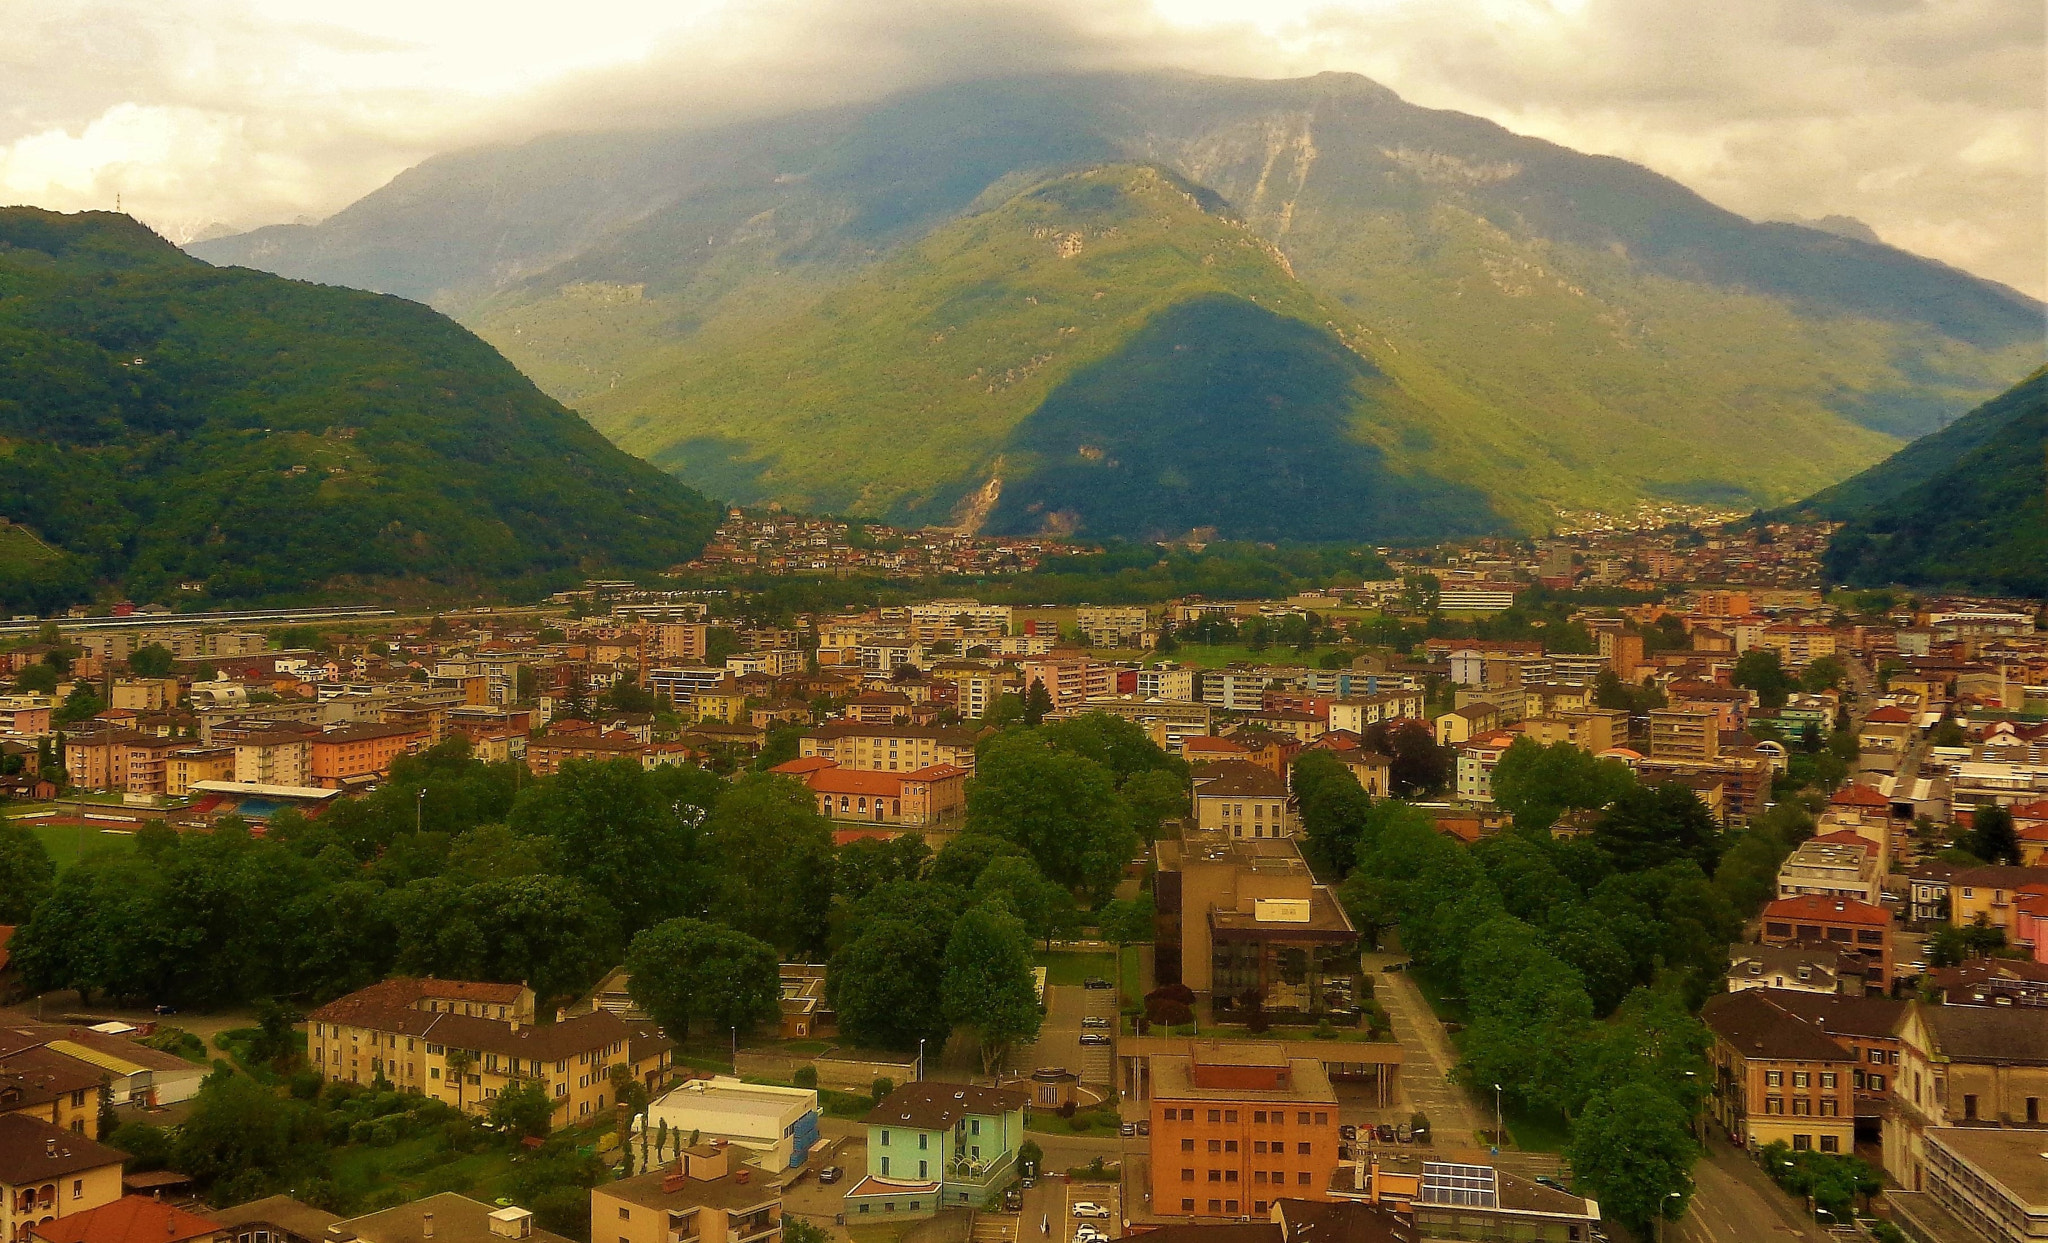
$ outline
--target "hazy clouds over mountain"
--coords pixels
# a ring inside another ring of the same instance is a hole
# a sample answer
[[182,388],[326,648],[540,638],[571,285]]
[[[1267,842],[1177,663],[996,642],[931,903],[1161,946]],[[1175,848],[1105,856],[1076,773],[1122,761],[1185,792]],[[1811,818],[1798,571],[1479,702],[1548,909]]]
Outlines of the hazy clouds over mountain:
[[1494,0],[915,0],[581,0],[575,5],[519,0],[363,0],[341,7],[301,0],[0,0],[0,199],[69,210],[122,203],[175,238],[220,222],[240,228],[332,212],[435,151],[561,129],[688,122],[868,96],[933,81],[1052,68],[1168,67],[1272,77],[1341,68],[1368,74],[1420,104],[1466,110],[1571,147],[1633,158],[1755,218],[1854,216],[1895,244],[2043,295],[2043,6],[2008,0]]

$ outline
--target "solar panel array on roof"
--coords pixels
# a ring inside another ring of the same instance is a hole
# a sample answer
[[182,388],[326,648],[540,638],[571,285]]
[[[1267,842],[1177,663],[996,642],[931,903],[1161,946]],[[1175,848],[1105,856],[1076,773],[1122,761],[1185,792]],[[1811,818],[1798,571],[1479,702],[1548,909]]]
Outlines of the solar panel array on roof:
[[1420,1195],[1424,1203],[1443,1205],[1493,1208],[1498,1207],[1495,1173],[1493,1167],[1437,1162],[1424,1162]]

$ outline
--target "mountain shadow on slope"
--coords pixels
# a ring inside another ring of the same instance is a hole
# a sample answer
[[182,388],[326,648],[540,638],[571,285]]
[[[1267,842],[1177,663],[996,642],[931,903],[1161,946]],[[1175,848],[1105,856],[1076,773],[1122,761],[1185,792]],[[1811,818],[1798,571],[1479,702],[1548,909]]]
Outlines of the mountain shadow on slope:
[[1849,521],[1830,542],[1825,565],[1831,577],[1859,586],[1898,584],[2036,597],[2048,596],[2048,368],[1942,430],[1917,442],[1885,462],[1809,501],[1806,508]]
[[[189,604],[308,597],[328,590],[447,588],[531,591],[596,571],[662,569],[696,554],[716,520],[704,497],[614,447],[576,415],[543,395],[484,342],[425,306],[380,295],[302,284],[246,269],[220,270],[189,257],[126,216],[0,209],[0,516],[30,525],[63,561],[74,597],[97,579],[137,599]],[[0,602],[54,605],[47,564],[32,582],[0,578]]]
[[1331,334],[1233,295],[1215,294],[1190,299],[1166,309],[1116,353],[1072,375],[1013,431],[1002,451],[1007,476],[989,525],[996,531],[1071,530],[1097,538],[1161,539],[1208,527],[1223,539],[1322,541],[1436,537],[1494,530],[1504,525],[1478,490],[1440,478],[1396,473],[1378,446],[1357,436],[1357,413],[1374,401],[1399,399],[1390,381]]

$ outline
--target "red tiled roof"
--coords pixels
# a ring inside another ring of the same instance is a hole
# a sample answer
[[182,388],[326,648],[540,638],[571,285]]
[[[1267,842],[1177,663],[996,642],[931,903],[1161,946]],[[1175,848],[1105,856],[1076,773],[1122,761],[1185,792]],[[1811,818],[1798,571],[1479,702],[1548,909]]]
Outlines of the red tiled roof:
[[1830,802],[1840,806],[1854,806],[1880,808],[1889,808],[1889,801],[1880,792],[1868,786],[1853,783],[1844,786],[1835,793]]
[[1803,895],[1771,902],[1764,910],[1764,918],[1782,920],[1889,925],[1892,919],[1891,914],[1883,908],[1852,899],[1832,898],[1815,895]]
[[801,778],[817,771],[838,766],[838,761],[829,757],[821,756],[815,756],[796,759],[773,766],[769,772]]
[[1860,846],[1873,855],[1878,852],[1878,844],[1851,830],[1844,829],[1816,835],[1812,840],[1819,842]]
[[805,777],[805,783],[813,792],[895,798],[901,797],[901,785],[905,774],[894,772],[840,768],[836,766],[817,770]]
[[967,770],[951,764],[938,763],[904,774],[902,779],[909,781],[932,782],[965,775]]
[[185,1240],[209,1239],[223,1230],[218,1223],[149,1197],[130,1195],[98,1208],[60,1218],[34,1227],[34,1237],[47,1243],[180,1243]]

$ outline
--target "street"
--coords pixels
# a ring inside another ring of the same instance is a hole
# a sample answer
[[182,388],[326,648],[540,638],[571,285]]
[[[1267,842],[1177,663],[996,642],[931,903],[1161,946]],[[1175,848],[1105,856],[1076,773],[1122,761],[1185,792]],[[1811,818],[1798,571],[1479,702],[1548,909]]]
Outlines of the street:
[[1718,1136],[1709,1139],[1705,1155],[1694,1167],[1696,1190],[1684,1218],[1667,1226],[1666,1236],[1675,1243],[1750,1243],[1807,1241],[1822,1243],[1829,1239],[1786,1194],[1773,1185],[1751,1159]]

